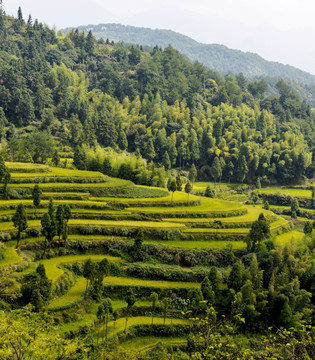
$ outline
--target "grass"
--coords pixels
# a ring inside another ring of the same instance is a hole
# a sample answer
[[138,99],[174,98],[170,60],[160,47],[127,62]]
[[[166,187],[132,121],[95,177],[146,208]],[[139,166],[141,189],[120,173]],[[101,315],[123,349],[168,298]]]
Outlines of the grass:
[[[109,178],[108,182],[88,183],[84,183],[66,182],[64,183],[60,182],[42,183],[38,183],[39,187],[44,191],[47,189],[56,188],[61,189],[72,188],[82,189],[82,188],[86,189],[91,188],[100,188],[123,187],[133,185],[132,181],[115,178]],[[16,184],[18,183],[7,184],[9,188],[33,188],[35,183],[24,183]]]
[[[132,317],[128,318],[127,324],[127,328],[138,325],[151,325],[152,321],[152,320],[151,316],[134,316],[136,317]],[[115,333],[114,330],[114,321],[110,321],[108,324],[108,335],[111,336],[125,329],[126,319],[127,318],[120,318],[116,321],[115,328]],[[182,319],[166,318],[165,321],[165,325],[177,324],[181,324],[185,325],[191,323],[186,319]],[[154,324],[158,324],[161,325],[164,323],[164,318],[158,317],[154,317]]]
[[215,218],[182,218],[178,219],[174,218],[166,218],[162,220],[165,221],[170,222],[193,223],[207,223],[215,221],[213,220],[220,221],[223,223],[230,223],[228,224],[235,223],[251,223],[257,220],[261,212],[262,213],[269,218],[274,217],[274,214],[270,211],[268,211],[263,209],[250,206],[246,206],[247,210],[248,210],[247,214],[242,215],[238,216],[229,217]]
[[221,250],[226,249],[229,245],[234,250],[247,248],[246,247],[246,243],[242,241],[227,241],[223,240],[219,241],[212,240],[208,241],[184,241],[177,240],[173,241],[144,241],[145,244],[163,245],[167,247],[173,247],[189,249],[212,249]]
[[212,234],[217,235],[215,234],[222,235],[246,235],[249,233],[250,229],[248,228],[241,228],[223,229],[203,228],[193,228],[191,229],[186,229],[182,231],[185,233],[192,233],[197,234],[195,233],[206,234]]
[[9,266],[21,263],[23,260],[23,258],[17,254],[16,249],[15,251],[16,241],[10,241],[5,243],[6,248],[4,254],[4,258],[2,259],[0,259],[0,268],[3,267]]
[[282,195],[288,195],[298,197],[302,197],[311,198],[312,196],[312,192],[311,190],[303,189],[282,188],[263,188],[265,189],[261,189],[258,191],[257,192],[261,194],[276,194],[278,193]]
[[118,257],[114,257],[106,255],[94,255],[86,254],[84,255],[71,255],[58,257],[39,261],[38,263],[42,263],[45,266],[47,277],[54,282],[63,275],[64,271],[57,267],[63,264],[66,264],[78,262],[83,262],[89,259],[93,261],[100,261],[105,258],[112,262],[118,262],[122,260]]
[[[103,178],[104,174],[94,171],[77,170],[73,169],[55,167],[44,165],[35,164],[27,163],[21,163],[7,162],[6,164],[11,172],[12,179],[17,178],[21,178],[44,177],[62,177],[85,178]],[[37,173],[32,171],[35,168],[42,170]],[[25,172],[14,172],[14,170],[22,170],[25,169]]]
[[227,212],[236,210],[240,210],[244,209],[244,205],[235,202],[225,201],[227,200],[214,199],[202,197],[202,201],[201,205],[195,206],[185,206],[163,207],[131,207],[127,210],[134,212],[159,213],[163,214],[172,213],[170,214],[177,213],[185,213],[187,214],[192,213],[223,212]]
[[[145,280],[133,278],[126,278],[109,276],[109,277],[104,278],[103,284],[106,286],[119,286],[142,287],[172,288],[199,287],[198,283],[164,281],[150,280]],[[41,261],[45,266],[48,278],[55,281],[63,274],[63,270],[56,267],[64,263],[71,263],[81,261],[85,261],[89,258],[95,261],[99,261],[106,257],[110,261],[118,261],[121,259],[102,255],[80,255],[78,256],[68,256]],[[61,307],[71,303],[81,298],[86,286],[86,278],[80,277],[72,288],[64,295],[58,298],[49,304],[47,308],[52,309]],[[118,300],[113,304],[115,308],[126,307],[126,302],[122,300]],[[150,305],[149,302],[138,302],[137,303],[140,307],[140,303],[143,305]]]
[[193,185],[193,191],[205,191],[208,186],[212,189],[226,188],[232,185],[234,185],[233,184],[222,182],[221,185],[217,182],[215,187],[214,188],[215,184],[214,182],[195,182]]
[[[172,202],[172,196],[173,195],[169,194],[166,196],[150,198],[149,197],[135,198],[115,198],[115,201],[119,202],[130,203],[140,203],[138,202],[145,203],[150,203],[155,202],[153,203],[168,202]],[[181,192],[175,191],[173,199],[174,203],[179,202],[187,202],[187,194],[183,192]],[[91,197],[91,200],[95,200],[97,199],[105,201],[111,201],[114,199],[111,197]],[[200,197],[194,195],[190,195],[189,199],[191,200],[189,201],[196,201],[200,199]]]
[[118,286],[141,287],[146,287],[169,288],[184,288],[191,287],[189,288],[199,287],[200,285],[199,283],[187,282],[168,281],[152,280],[146,280],[133,278],[115,277],[112,276],[104,278],[103,284],[106,286]]
[[293,230],[292,231],[285,233],[279,235],[275,237],[274,241],[275,245],[279,247],[283,247],[288,244],[293,243],[299,243],[303,238],[304,240],[305,235],[304,233]]
[[123,348],[128,349],[134,351],[141,352],[146,351],[155,346],[160,342],[167,346],[172,345],[184,345],[187,343],[187,339],[183,337],[161,337],[145,336],[147,337],[143,337],[131,339],[124,342],[119,345]]

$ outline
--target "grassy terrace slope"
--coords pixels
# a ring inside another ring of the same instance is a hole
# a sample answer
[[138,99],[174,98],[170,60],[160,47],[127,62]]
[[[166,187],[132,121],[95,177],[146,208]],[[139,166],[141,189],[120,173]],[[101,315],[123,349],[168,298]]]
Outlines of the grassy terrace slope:
[[[234,202],[227,201],[218,199],[212,199],[203,197],[200,206],[185,206],[163,207],[145,207],[145,212],[151,214],[172,214],[179,213],[183,214],[196,213],[210,213],[214,212],[223,213],[231,212],[232,211],[245,210],[244,205]],[[128,211],[137,212],[142,212],[144,211],[143,207],[130,207]]]
[[312,196],[312,191],[310,190],[304,189],[284,188],[263,188],[265,189],[261,189],[258,191],[256,192],[263,194],[277,194],[292,196],[296,197],[300,197],[311,198]]

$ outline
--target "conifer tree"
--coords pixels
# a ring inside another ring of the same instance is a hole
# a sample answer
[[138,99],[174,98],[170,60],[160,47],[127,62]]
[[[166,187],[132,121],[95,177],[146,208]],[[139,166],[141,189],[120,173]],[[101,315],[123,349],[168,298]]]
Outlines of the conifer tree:
[[21,237],[21,233],[26,230],[28,226],[27,221],[27,217],[24,206],[22,203],[20,203],[17,208],[15,214],[14,214],[12,219],[14,226],[17,230],[18,231],[17,238],[17,243],[16,248],[17,246],[18,248]]

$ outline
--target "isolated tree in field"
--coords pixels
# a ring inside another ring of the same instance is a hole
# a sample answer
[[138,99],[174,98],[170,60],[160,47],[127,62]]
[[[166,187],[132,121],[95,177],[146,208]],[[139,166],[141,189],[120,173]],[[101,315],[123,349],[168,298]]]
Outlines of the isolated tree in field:
[[296,219],[299,211],[299,203],[297,197],[296,199],[295,197],[291,203],[291,218]]
[[153,324],[153,320],[154,312],[156,308],[158,301],[158,294],[155,292],[153,292],[152,294],[151,292],[150,299],[152,302],[152,326]]
[[56,234],[56,220],[54,207],[52,198],[51,200],[50,198],[49,204],[48,213],[44,214],[42,218],[41,219],[42,231],[45,237],[49,244],[53,241],[53,239]]
[[214,198],[215,194],[214,190],[211,189],[210,185],[208,185],[205,191],[204,197],[205,196],[210,198]]
[[268,210],[270,209],[270,206],[268,201],[267,200],[264,202],[263,209]]
[[126,313],[127,313],[126,319],[124,332],[126,333],[128,320],[128,316],[131,311],[132,307],[135,303],[136,302],[136,298],[134,294],[132,289],[130,288],[129,288],[126,295],[125,300],[127,303],[127,309]]
[[22,203],[20,203],[17,208],[15,214],[14,214],[12,219],[14,226],[17,230],[18,231],[17,238],[17,243],[16,248],[17,246],[18,248],[21,237],[21,233],[26,230],[28,226],[27,222],[27,218],[24,206]]
[[221,165],[220,161],[218,157],[214,157],[216,158],[214,159],[211,168],[211,174],[214,179],[215,183],[214,187],[215,185],[216,187],[216,181],[222,176],[222,172]]
[[55,149],[55,150],[52,157],[52,164],[57,167],[59,165],[60,161],[60,156],[58,150],[59,149]]
[[185,191],[188,195],[188,202],[187,202],[189,206],[189,195],[192,190],[192,186],[190,182],[188,182],[185,186]]
[[168,185],[168,191],[172,192],[172,203],[173,201],[173,197],[174,193],[177,189],[176,181],[174,179],[170,181]]
[[33,203],[35,208],[35,215],[37,210],[37,209],[40,204],[41,200],[42,191],[39,186],[39,185],[35,184],[33,189],[32,192]]
[[68,223],[68,222],[71,218],[72,217],[71,206],[70,208],[69,204],[66,204],[64,207],[64,218],[67,223]]
[[56,233],[59,238],[59,242],[60,241],[62,233],[63,233],[63,229],[65,224],[64,213],[64,209],[63,205],[59,205],[56,212]]

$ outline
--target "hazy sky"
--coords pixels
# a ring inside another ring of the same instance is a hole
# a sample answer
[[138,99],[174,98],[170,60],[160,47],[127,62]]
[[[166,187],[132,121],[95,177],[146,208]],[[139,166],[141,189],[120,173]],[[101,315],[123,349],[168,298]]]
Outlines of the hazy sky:
[[96,0],[54,0],[50,1],[38,0],[3,0],[4,8],[7,13],[16,15],[18,7],[21,6],[25,19],[31,12],[33,19],[37,18],[51,26],[55,25],[59,28],[82,25],[115,22],[131,25],[173,30],[189,36],[200,42],[222,44],[231,48],[258,53],[266,59],[292,65],[315,74],[315,46],[314,42],[315,34],[315,0],[166,0],[118,0],[114,1]]

